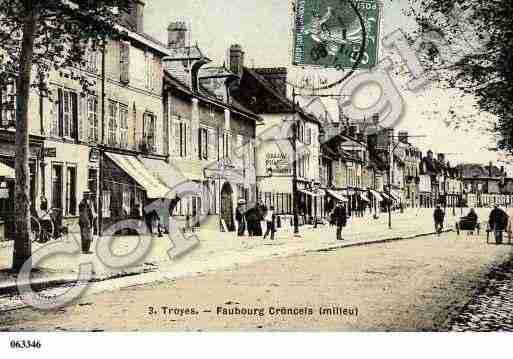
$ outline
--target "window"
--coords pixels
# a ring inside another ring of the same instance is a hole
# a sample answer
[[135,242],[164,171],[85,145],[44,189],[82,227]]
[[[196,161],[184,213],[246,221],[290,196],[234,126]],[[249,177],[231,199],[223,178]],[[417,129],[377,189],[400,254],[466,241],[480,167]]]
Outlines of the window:
[[16,114],[15,110],[16,108],[16,92],[15,83],[13,82],[6,85],[0,86],[0,124],[2,127],[15,126]]
[[120,141],[119,145],[123,148],[127,148],[128,146],[128,107],[124,105],[119,105],[119,115],[120,137]]
[[97,73],[98,69],[98,51],[94,49],[90,48],[89,47],[86,51],[86,70],[95,73]]
[[175,123],[175,134],[177,154],[180,157],[187,157],[188,148],[187,143],[187,141],[188,125],[179,118],[179,122]]
[[156,116],[150,113],[145,113],[143,116],[143,142],[145,143],[147,151],[153,152],[156,151]]
[[104,190],[103,192],[102,205],[102,216],[105,218],[110,218],[111,214],[110,208],[111,204],[111,192],[109,191]]
[[52,167],[52,208],[63,209],[62,197],[63,177],[62,169],[62,165],[54,164]]
[[205,128],[200,128],[198,134],[198,141],[199,159],[208,159],[208,130]]
[[76,198],[76,167],[67,167],[66,184],[66,212],[65,210],[66,215],[76,215],[76,207],[77,203]]
[[76,139],[78,134],[78,98],[76,93],[68,90],[58,89],[59,116],[58,131],[59,136],[67,137]]
[[223,144],[222,142],[223,150],[223,157],[226,158],[230,158],[231,150],[231,136],[229,133],[225,132],[224,131],[223,138]]
[[113,101],[109,101],[108,108],[108,145],[112,146],[116,146],[117,144],[117,130],[118,124],[117,120],[118,112],[118,105],[117,103]]
[[130,215],[131,211],[131,205],[132,193],[130,190],[130,188],[126,188],[126,186],[123,190],[122,197],[122,203],[123,215],[126,216]]
[[156,89],[157,82],[156,78],[157,76],[156,64],[156,60],[153,54],[152,53],[148,53],[146,54],[145,63],[145,72],[146,88],[151,90]]
[[89,141],[95,143],[99,142],[98,121],[98,99],[94,96],[89,96],[87,99],[87,111],[89,130]]
[[214,109],[212,105],[209,105],[209,117],[212,122],[213,124],[215,120],[215,114]]
[[130,81],[130,43],[128,42],[120,42],[120,82],[124,84],[128,84]]

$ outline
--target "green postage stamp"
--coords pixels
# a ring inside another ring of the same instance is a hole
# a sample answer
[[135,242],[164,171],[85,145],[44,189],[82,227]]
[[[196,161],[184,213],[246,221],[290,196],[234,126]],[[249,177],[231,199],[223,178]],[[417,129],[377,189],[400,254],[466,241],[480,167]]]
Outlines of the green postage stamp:
[[297,0],[296,4],[294,38],[294,53],[293,64],[298,65],[311,65],[325,67],[364,69],[370,69],[376,65],[378,56],[379,30],[381,9],[381,5],[378,1],[370,0],[366,1],[346,0]]

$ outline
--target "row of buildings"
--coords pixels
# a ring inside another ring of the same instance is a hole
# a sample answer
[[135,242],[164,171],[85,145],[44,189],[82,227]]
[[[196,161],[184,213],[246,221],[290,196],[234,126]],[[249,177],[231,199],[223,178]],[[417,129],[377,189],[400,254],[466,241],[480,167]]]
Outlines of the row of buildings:
[[[225,65],[215,66],[198,46],[187,43],[188,33],[184,22],[173,22],[168,28],[168,43],[164,44],[144,32],[144,1],[137,0],[133,11],[124,18],[124,38],[109,42],[104,49],[87,49],[85,66],[52,72],[47,79],[49,94],[33,91],[30,103],[30,194],[32,206],[36,209],[45,201],[60,214],[64,225],[75,226],[78,221],[78,205],[85,191],[93,194],[102,228],[125,218],[139,218],[148,204],[165,198],[165,207],[177,218],[188,218],[200,225],[234,230],[234,208],[242,200],[247,203],[264,202],[268,207],[274,206],[283,223],[289,223],[296,202],[302,223],[327,215],[337,200],[345,201],[356,212],[377,215],[386,207],[428,207],[440,203],[454,206],[460,204],[465,193],[475,193],[479,202],[484,194],[499,190],[513,192],[513,185],[502,171],[499,181],[480,172],[480,181],[467,174],[463,167],[451,167],[440,154],[435,160],[431,151],[424,157],[419,149],[408,142],[408,134],[390,129],[380,129],[377,123],[350,122],[339,115],[335,120],[316,97],[292,96],[287,92],[287,68],[252,68],[245,66],[243,49],[238,45],[230,46]],[[12,83],[2,83],[0,88],[0,215],[6,237],[13,232],[15,150],[14,146],[16,89]],[[76,74],[85,75],[94,86],[85,94]],[[185,193],[179,189],[183,183],[195,183],[197,190]],[[465,183],[466,175],[474,178]]]

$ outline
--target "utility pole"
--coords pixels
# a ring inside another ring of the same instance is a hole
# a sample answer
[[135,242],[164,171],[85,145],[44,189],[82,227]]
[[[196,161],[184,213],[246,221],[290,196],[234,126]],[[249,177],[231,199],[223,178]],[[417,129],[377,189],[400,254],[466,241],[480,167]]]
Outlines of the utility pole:
[[297,175],[297,133],[296,110],[296,96],[295,89],[293,89],[293,104],[292,108],[293,114],[292,133],[292,137],[293,161],[293,177],[292,181],[293,203],[293,216],[294,234],[297,235],[299,234],[298,213],[298,198]]

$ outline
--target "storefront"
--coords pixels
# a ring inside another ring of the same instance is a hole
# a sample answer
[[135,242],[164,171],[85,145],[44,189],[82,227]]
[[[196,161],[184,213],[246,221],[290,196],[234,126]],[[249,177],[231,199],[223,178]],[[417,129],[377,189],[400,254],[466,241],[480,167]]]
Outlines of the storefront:
[[[15,229],[15,161],[16,156],[15,151],[14,136],[14,132],[2,131],[0,134],[0,240],[2,240],[13,237]],[[40,200],[41,157],[43,145],[43,139],[37,136],[31,135],[29,141],[29,169],[30,175],[29,186],[29,193],[32,211],[39,208]]]
[[[104,231],[113,224],[126,219],[143,219],[146,211],[155,202],[160,199],[166,199],[169,194],[170,189],[156,177],[144,164],[138,157],[130,155],[109,152],[105,152],[102,161],[102,173],[103,179],[100,206],[100,213],[102,220],[102,228]],[[169,208],[153,208],[158,212],[162,211],[168,213],[157,213],[164,219],[169,218]],[[169,202],[162,202],[166,204]]]

